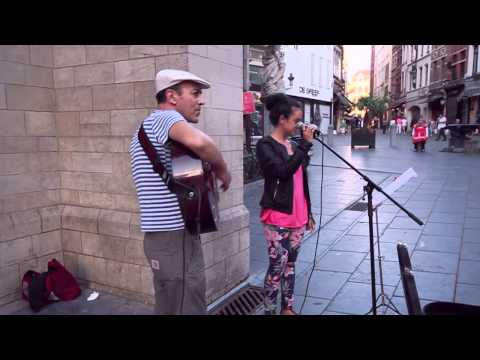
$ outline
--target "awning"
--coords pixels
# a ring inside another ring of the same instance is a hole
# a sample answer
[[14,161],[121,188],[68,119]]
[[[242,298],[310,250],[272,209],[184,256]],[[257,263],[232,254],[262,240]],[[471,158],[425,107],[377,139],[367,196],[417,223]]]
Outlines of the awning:
[[428,101],[429,103],[439,101],[445,98],[444,97],[444,96],[440,94],[434,94],[436,95],[429,96]]
[[354,106],[354,105],[348,98],[341,94],[335,94],[340,104],[347,108]]

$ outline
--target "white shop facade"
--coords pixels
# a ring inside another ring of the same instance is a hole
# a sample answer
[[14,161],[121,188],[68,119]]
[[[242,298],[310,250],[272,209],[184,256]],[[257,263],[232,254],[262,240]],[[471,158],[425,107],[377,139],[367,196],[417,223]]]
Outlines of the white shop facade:
[[286,71],[285,69],[284,80],[287,94],[293,97],[301,103],[303,110],[305,123],[315,123],[325,134],[332,123],[333,78],[333,45],[283,45],[282,49],[285,55]]

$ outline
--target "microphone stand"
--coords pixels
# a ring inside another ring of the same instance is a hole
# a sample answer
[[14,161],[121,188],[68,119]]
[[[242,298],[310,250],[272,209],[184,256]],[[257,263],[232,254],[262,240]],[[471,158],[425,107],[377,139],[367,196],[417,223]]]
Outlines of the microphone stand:
[[374,189],[381,193],[394,204],[410,217],[415,222],[420,225],[425,225],[422,221],[412,213],[406,209],[388,194],[378,185],[340,155],[316,135],[314,139],[320,143],[330,151],[347,165],[365,180],[366,184],[363,189],[367,196],[368,217],[369,229],[370,260],[371,274],[371,285],[372,307],[373,315],[377,315],[377,308],[375,272],[374,251],[373,221],[373,205],[372,196]]

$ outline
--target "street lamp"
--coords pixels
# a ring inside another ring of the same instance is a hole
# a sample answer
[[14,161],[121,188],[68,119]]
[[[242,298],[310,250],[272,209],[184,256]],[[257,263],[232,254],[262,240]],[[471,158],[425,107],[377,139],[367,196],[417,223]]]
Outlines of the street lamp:
[[291,89],[293,86],[293,80],[295,79],[292,73],[291,72],[288,78],[290,87]]

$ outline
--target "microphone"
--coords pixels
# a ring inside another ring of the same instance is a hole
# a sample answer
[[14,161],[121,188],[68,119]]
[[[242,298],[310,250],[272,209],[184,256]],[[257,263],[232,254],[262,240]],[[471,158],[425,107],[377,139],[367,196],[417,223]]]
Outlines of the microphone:
[[314,138],[316,138],[320,136],[321,134],[321,132],[315,124],[304,124],[303,122],[299,121],[296,125],[296,127],[303,130],[306,127],[310,128],[314,130]]

